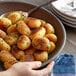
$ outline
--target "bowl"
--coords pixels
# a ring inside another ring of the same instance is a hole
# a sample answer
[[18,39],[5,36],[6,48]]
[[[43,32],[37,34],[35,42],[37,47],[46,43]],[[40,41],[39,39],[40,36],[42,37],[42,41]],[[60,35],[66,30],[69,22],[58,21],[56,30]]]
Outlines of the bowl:
[[[57,57],[58,55],[62,50],[65,44],[66,40],[66,34],[65,29],[63,25],[59,19],[49,11],[44,8],[40,8],[36,11],[34,12],[29,16],[33,17],[45,20],[47,22],[52,24],[55,29],[55,34],[57,35],[58,39],[57,43],[56,44],[56,48],[53,52],[49,54],[49,59],[45,62],[42,64],[41,68],[45,66]],[[24,11],[28,11],[33,8],[37,6],[32,4],[20,2],[12,2],[8,1],[10,2],[6,1],[8,2],[3,1],[5,2],[0,2],[0,15],[7,12],[14,11],[21,11],[19,10]]]

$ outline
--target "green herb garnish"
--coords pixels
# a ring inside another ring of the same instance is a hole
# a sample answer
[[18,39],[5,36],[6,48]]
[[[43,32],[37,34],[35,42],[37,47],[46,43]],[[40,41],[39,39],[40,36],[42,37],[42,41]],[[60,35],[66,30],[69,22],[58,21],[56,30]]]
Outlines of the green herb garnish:
[[50,45],[47,45],[47,49],[50,49]]

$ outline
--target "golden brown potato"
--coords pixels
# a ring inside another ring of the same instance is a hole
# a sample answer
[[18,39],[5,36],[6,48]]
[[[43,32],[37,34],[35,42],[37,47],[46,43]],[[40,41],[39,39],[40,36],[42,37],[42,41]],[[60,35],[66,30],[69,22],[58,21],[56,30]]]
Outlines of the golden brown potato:
[[12,50],[12,54],[16,57],[14,58],[19,59],[25,55],[24,51],[20,50],[16,45],[13,45]]
[[7,35],[5,39],[5,40],[9,45],[13,45],[17,43],[18,35],[15,33],[11,33]]
[[24,18],[24,22],[27,24],[28,24],[30,20],[35,20],[35,18],[31,17],[26,17],[28,18]]
[[2,25],[6,28],[10,27],[8,26],[11,25],[12,25],[12,23],[10,19],[6,18],[0,18],[0,25]]
[[28,26],[31,28],[39,28],[41,25],[41,21],[38,19],[31,19],[30,21],[29,19]]
[[1,38],[0,39],[0,50],[3,50],[10,51],[11,47]]
[[31,38],[29,39],[33,39],[33,38],[38,36],[39,37],[43,37],[46,33],[46,31],[44,27],[40,27],[37,31],[33,32],[29,37]]
[[25,35],[22,35],[22,37],[21,35],[17,41],[17,45],[19,49],[24,50],[29,48],[31,44],[31,40],[29,39],[30,38]]
[[33,55],[36,50],[36,49],[32,47],[28,49],[27,49],[24,51],[26,55]]
[[50,52],[54,51],[55,47],[56,47],[55,43],[51,41],[50,44],[51,46],[49,51],[48,49],[48,53],[52,53]]
[[17,32],[16,25],[16,24],[9,26],[7,30],[7,33],[10,33]]
[[25,21],[20,21],[18,22],[17,23],[17,29],[20,34],[27,35],[27,36],[31,34],[31,30],[29,28],[24,22]]
[[44,20],[41,20],[41,26],[44,26],[46,23]]
[[3,50],[1,51],[0,52],[0,57],[2,62],[7,62],[13,60],[13,61],[17,61],[15,57],[11,56],[13,55],[7,51]]
[[21,14],[19,12],[15,11],[16,12],[12,12],[8,14],[7,18],[9,18],[12,22],[13,24],[17,22],[17,21],[21,19]]
[[57,41],[57,36],[54,34],[46,34],[45,37],[47,37],[49,40],[54,42],[55,44]]
[[48,60],[48,53],[45,51],[36,51],[34,54],[34,56],[37,62],[38,61],[44,62]]
[[44,25],[44,26],[46,30],[47,35],[48,34],[53,33],[55,32],[54,28],[51,24],[47,23]]
[[3,40],[6,36],[6,32],[5,32],[2,30],[0,30],[0,38],[3,38]]
[[27,55],[23,56],[20,60],[22,62],[30,62],[35,60],[33,55]]
[[50,50],[50,41],[46,38],[39,37],[35,37],[32,41],[32,46],[35,48],[39,50],[43,50],[46,51]]
[[5,69],[9,69],[12,65],[18,62],[17,60],[10,60],[12,61],[8,61],[4,63],[4,65]]

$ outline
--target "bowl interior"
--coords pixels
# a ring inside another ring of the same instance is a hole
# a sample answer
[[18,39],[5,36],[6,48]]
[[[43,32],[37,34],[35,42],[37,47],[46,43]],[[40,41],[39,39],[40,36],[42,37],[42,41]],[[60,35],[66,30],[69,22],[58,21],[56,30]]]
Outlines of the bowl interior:
[[[61,20],[59,20],[50,12],[45,9],[41,8],[36,11],[37,12],[32,13],[32,15],[30,16],[37,18],[45,20],[47,22],[51,23],[55,29],[55,34],[57,35],[58,39],[57,43],[56,44],[56,48],[54,52],[53,50],[53,52],[49,54],[49,58],[48,61],[44,62],[42,66],[42,67],[46,65],[47,64],[57,56],[64,46],[66,38],[66,35],[64,27],[60,21]],[[17,10],[15,11],[20,11],[20,10],[24,11],[28,11],[33,8],[37,6],[35,6],[27,3],[15,2],[0,2],[0,15],[7,12],[13,11]]]

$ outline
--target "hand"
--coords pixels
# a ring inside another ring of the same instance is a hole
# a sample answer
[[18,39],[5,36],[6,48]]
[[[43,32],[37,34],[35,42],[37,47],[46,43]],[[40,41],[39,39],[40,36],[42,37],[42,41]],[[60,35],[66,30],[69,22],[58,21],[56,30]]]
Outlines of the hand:
[[48,76],[48,75],[51,71],[53,67],[54,63],[54,61],[51,62],[48,66],[43,69],[39,70],[34,70],[40,67],[41,66],[41,62],[40,61],[36,61],[34,62],[20,62],[15,64],[9,69],[7,71],[9,74],[9,76]]

